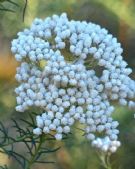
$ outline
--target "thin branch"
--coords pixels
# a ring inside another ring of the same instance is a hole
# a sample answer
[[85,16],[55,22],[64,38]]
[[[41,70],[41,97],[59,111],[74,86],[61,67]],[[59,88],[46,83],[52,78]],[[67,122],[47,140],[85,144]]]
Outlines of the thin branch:
[[8,2],[18,7],[20,6],[16,3],[10,0],[7,0]]
[[24,23],[25,14],[28,2],[28,0],[25,0],[25,3],[23,11],[23,21]]

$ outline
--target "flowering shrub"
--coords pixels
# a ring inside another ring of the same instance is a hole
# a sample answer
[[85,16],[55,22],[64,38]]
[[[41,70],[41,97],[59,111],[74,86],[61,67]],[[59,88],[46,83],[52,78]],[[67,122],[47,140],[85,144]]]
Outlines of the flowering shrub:
[[[18,32],[18,38],[12,41],[12,45],[11,49],[14,54],[17,61],[21,63],[17,70],[16,79],[20,84],[15,90],[17,97],[17,103],[16,110],[22,112],[26,111],[30,108],[37,107],[39,111],[39,115],[36,116],[36,121],[37,127],[32,130],[35,135],[39,135],[51,133],[55,136],[56,140],[61,140],[64,134],[70,133],[72,125],[77,121],[83,124],[86,138],[91,141],[92,146],[104,152],[114,153],[120,145],[118,138],[119,131],[117,128],[119,124],[118,122],[113,120],[111,116],[114,111],[113,101],[117,101],[120,105],[127,106],[130,108],[135,108],[135,104],[134,100],[135,96],[135,81],[129,77],[132,71],[130,68],[127,68],[127,63],[123,60],[121,44],[117,42],[117,39],[110,34],[106,29],[102,28],[98,25],[84,21],[80,21],[68,20],[67,15],[64,13],[59,16],[55,15],[48,17],[44,20],[40,19],[35,19],[30,29],[26,29],[22,32]],[[94,58],[101,71],[99,76],[93,68],[89,66]]]

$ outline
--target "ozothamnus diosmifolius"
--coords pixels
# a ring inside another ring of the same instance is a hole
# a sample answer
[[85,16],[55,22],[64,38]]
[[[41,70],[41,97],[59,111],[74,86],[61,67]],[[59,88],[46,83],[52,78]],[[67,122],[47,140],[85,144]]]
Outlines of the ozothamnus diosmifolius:
[[[45,18],[44,20],[35,18],[30,28],[18,33],[18,38],[13,40],[11,50],[15,55],[16,60],[21,63],[17,69],[16,78],[20,85],[15,89],[17,102],[16,111],[23,112],[37,106],[42,114],[35,116],[37,127],[32,130],[35,135],[40,135],[50,133],[54,135],[57,140],[61,140],[64,134],[68,134],[71,130],[75,122],[78,121],[83,124],[86,139],[90,140],[93,147],[95,147],[102,152],[114,153],[121,144],[118,140],[119,131],[117,128],[119,124],[118,122],[113,120],[112,115],[115,109],[112,102],[117,101],[120,105],[135,109],[135,104],[134,100],[135,96],[135,81],[129,77],[132,71],[131,69],[127,67],[128,64],[123,59],[122,54],[123,50],[120,43],[118,43],[116,38],[109,34],[107,30],[91,22],[70,20],[64,12],[61,16],[55,15]],[[89,68],[90,60],[94,58],[98,66],[102,68],[100,77],[93,68]]]

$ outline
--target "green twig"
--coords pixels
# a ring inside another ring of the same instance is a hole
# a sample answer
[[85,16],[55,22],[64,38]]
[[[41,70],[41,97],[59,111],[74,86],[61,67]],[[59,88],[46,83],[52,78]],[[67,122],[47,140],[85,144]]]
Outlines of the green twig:
[[12,13],[16,12],[10,9],[4,8],[0,8],[1,11],[10,12],[14,12]]
[[41,148],[43,141],[43,136],[41,136],[40,139],[40,141],[37,147],[36,148],[34,153],[31,158],[28,162],[25,169],[30,169],[33,164],[36,160],[37,155],[39,152]]
[[7,0],[8,2],[18,7],[20,6],[16,3],[10,0]]
[[110,162],[110,154],[101,152],[99,153],[98,151],[98,156],[100,160],[101,164],[104,168],[105,169],[112,169]]
[[23,21],[24,23],[25,14],[28,2],[28,0],[25,0],[25,3],[23,11]]

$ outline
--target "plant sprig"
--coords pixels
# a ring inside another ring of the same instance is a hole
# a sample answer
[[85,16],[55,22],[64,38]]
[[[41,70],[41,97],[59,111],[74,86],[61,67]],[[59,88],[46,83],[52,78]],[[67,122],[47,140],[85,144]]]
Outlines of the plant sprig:
[[[18,136],[12,137],[14,136],[10,136],[9,131],[3,124],[4,123],[0,122],[0,135],[1,139],[0,144],[0,153],[3,153],[7,155],[11,158],[15,160],[21,167],[23,169],[31,169],[32,166],[36,163],[55,163],[52,161],[47,161],[44,159],[44,155],[49,153],[53,153],[57,151],[60,147],[52,149],[48,148],[45,143],[48,141],[53,140],[55,140],[53,136],[51,135],[47,135],[35,136],[32,131],[32,128],[35,126],[33,116],[31,115],[29,115],[30,119],[29,117],[30,120],[26,120],[22,119],[19,121],[13,119],[14,126],[13,126],[16,130],[16,135]],[[25,145],[25,154],[20,153],[15,150],[15,146],[21,143]],[[20,121],[24,123],[26,125],[25,130],[19,123]],[[8,166],[6,165],[4,166],[0,166],[1,169],[8,169]],[[30,155],[28,156],[25,155],[26,153]]]

